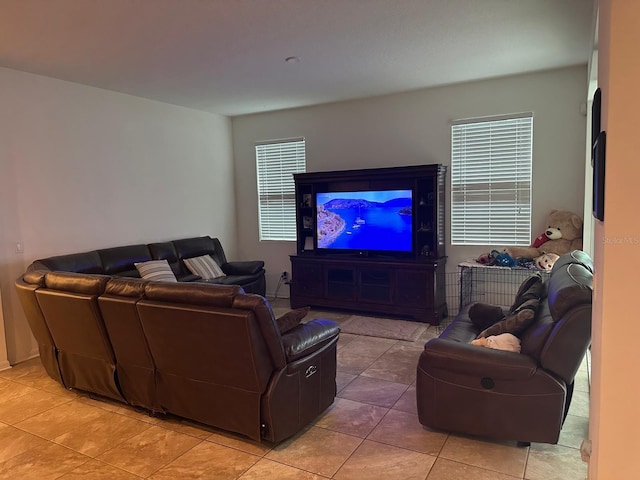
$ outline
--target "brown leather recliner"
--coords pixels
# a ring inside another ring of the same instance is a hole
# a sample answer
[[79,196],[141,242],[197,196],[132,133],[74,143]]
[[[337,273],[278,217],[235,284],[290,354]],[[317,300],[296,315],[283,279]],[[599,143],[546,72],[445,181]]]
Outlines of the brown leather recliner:
[[145,408],[152,412],[165,412],[157,400],[155,380],[156,370],[138,314],[137,304],[144,296],[146,281],[139,279],[121,277],[111,279],[106,285],[104,294],[99,297],[98,301],[110,342],[116,355],[117,363],[118,382],[125,398],[129,404]]
[[57,349],[57,359],[63,382],[65,386],[99,394],[120,401],[125,401],[119,386],[116,373],[116,358],[109,340],[98,304],[98,298],[104,291],[106,284],[110,277],[101,275],[85,275],[66,272],[50,272],[45,275],[45,288],[36,289],[35,295]]
[[256,440],[264,439],[273,442],[278,442],[296,433],[332,403],[336,393],[336,347],[339,329],[333,321],[318,319],[299,325],[281,336],[268,302],[261,296],[245,293],[237,286],[215,286],[196,284],[171,284],[150,282],[145,289],[145,298],[137,303],[140,318],[157,370],[157,393],[159,403],[169,412],[207,424],[244,434]]
[[592,283],[593,263],[584,252],[575,251],[560,257],[545,284],[547,294],[541,300],[535,320],[521,335],[521,354],[475,346],[469,343],[480,333],[469,318],[468,308],[462,311],[438,338],[427,342],[417,367],[417,401],[419,420],[425,426],[449,431],[528,443],[533,442],[556,443],[571,399],[574,378],[591,340]]
[[65,386],[60,371],[58,363],[58,351],[39,304],[36,297],[36,291],[40,288],[45,288],[45,276],[46,272],[34,270],[26,273],[15,282],[17,294],[22,306],[33,335],[37,342],[41,361],[48,375],[55,380]]

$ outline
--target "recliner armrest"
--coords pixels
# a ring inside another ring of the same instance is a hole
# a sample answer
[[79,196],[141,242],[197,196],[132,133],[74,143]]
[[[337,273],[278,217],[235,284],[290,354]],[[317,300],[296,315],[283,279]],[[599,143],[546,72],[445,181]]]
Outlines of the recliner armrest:
[[465,343],[436,338],[431,340],[427,343],[419,361],[419,368],[431,370],[436,369],[443,371],[449,371],[479,378],[488,377],[501,380],[516,380],[531,377],[536,373],[537,365],[535,361],[527,355],[482,347]]
[[306,323],[302,323],[283,334],[282,337],[287,363],[297,360],[310,354],[322,348],[329,343],[336,339],[340,331],[338,324],[330,320],[324,319],[315,319]]
[[264,268],[264,261],[235,261],[233,262],[229,262],[222,265],[221,264],[221,268],[226,275],[251,275],[257,273]]

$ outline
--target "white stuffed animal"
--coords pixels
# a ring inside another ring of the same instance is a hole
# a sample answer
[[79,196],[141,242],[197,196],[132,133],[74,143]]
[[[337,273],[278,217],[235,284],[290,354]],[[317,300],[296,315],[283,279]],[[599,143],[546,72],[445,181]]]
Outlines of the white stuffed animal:
[[521,343],[519,338],[509,333],[503,333],[503,334],[488,336],[489,337],[478,338],[472,341],[471,344],[488,348],[515,352],[519,353],[521,349]]
[[543,271],[548,272],[552,270],[553,266],[558,259],[559,255],[552,253],[545,253],[535,259],[535,263],[537,268]]

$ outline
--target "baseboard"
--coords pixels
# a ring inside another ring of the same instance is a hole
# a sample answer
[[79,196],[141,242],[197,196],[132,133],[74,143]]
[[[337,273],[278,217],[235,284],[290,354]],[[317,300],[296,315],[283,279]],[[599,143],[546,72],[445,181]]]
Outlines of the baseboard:
[[[266,292],[264,297],[271,301],[276,299],[275,294],[275,292]],[[280,292],[278,292],[277,299],[282,299],[287,300],[291,297],[288,294],[286,295]]]
[[[39,350],[36,346],[36,349],[31,351],[26,355],[16,359],[13,363],[13,365],[14,365],[36,358],[40,356]],[[2,362],[0,362],[0,370],[2,370]]]
[[8,369],[12,368],[8,360],[6,360],[1,362],[0,363],[0,371],[8,370]]

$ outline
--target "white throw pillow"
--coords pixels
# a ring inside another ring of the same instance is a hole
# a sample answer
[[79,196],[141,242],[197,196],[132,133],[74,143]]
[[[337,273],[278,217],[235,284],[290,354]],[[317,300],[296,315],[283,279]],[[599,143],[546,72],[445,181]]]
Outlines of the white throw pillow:
[[143,279],[155,281],[168,282],[178,282],[171,268],[166,260],[154,260],[145,262],[133,263]]
[[195,275],[199,276],[204,280],[209,280],[226,276],[225,274],[215,260],[209,255],[204,255],[183,260],[188,269]]

